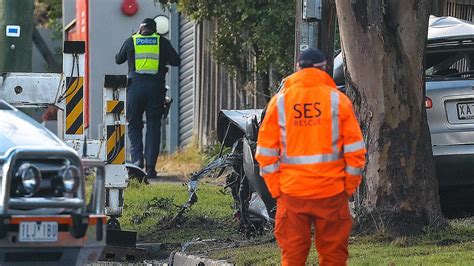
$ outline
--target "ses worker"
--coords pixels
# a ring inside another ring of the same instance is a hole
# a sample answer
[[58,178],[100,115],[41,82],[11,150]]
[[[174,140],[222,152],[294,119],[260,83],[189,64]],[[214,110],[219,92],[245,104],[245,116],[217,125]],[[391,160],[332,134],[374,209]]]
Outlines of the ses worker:
[[311,247],[311,225],[315,224],[315,243],[321,265],[346,265],[348,257],[348,241],[352,226],[352,222],[347,201],[361,182],[361,174],[365,164],[366,149],[358,122],[354,113],[351,101],[337,89],[333,79],[325,72],[326,60],[320,51],[311,48],[302,52],[298,61],[298,71],[285,79],[282,89],[270,101],[258,135],[256,158],[260,165],[260,171],[272,196],[277,199],[275,234],[279,246],[282,252],[282,265],[304,265]]

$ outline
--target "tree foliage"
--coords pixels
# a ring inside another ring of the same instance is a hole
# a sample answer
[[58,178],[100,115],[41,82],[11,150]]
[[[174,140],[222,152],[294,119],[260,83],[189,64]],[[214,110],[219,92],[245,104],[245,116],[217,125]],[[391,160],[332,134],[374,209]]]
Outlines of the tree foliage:
[[237,73],[251,81],[256,77],[268,75],[270,67],[280,76],[288,75],[293,68],[295,2],[279,0],[235,0],[231,1],[223,0],[159,0],[160,3],[165,4],[176,2],[179,10],[189,18],[195,21],[212,20],[216,21],[217,27],[214,38],[211,42],[213,55],[217,61],[229,67],[232,72]]

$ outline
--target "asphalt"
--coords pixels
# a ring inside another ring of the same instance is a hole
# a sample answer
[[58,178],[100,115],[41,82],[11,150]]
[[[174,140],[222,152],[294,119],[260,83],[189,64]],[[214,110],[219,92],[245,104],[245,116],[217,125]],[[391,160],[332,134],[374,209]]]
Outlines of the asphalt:
[[163,261],[145,260],[142,262],[135,263],[125,262],[99,262],[87,265],[92,266],[125,266],[123,265],[132,266],[163,266],[167,265],[182,266],[194,266],[198,265],[213,266],[227,266],[234,265],[229,263],[224,260],[213,260],[206,258],[201,257],[187,254],[180,252],[173,252],[168,259],[168,261]]

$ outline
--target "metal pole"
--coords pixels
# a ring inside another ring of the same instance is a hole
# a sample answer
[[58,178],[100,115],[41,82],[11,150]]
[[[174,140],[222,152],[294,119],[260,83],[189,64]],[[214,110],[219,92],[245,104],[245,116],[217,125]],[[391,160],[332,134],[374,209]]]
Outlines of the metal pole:
[[0,0],[0,73],[9,72],[31,72],[32,66],[32,50],[33,16],[34,4],[33,0],[11,1],[13,0]]
[[321,18],[321,0],[300,0],[297,4],[297,23],[295,24],[299,25],[299,33],[298,31],[299,38],[297,39],[296,52],[296,59],[300,52],[309,48],[318,48],[319,32],[319,26]]
[[300,53],[300,44],[301,32],[302,16],[302,12],[303,0],[295,0],[296,4],[295,27],[295,44],[294,63],[294,68],[296,71],[296,68],[298,57]]
[[[169,152],[172,153],[178,149],[179,145],[179,107],[180,103],[179,94],[180,90],[179,81],[179,67],[171,67],[170,76],[170,89],[169,93],[174,102],[171,106],[169,120],[170,125],[169,144]],[[170,31],[169,35],[172,46],[179,52],[179,30],[180,16],[176,9],[176,5],[174,3],[170,11]]]
[[334,0],[298,0],[296,4],[296,32],[295,59],[296,61],[300,52],[311,47],[320,49],[327,57],[329,75],[332,74],[333,63],[336,15],[335,2]]

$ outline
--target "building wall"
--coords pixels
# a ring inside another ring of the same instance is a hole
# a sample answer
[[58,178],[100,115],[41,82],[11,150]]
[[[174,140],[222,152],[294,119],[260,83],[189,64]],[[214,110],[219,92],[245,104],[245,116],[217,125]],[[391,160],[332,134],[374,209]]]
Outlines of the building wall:
[[[120,49],[125,40],[138,30],[139,25],[142,20],[147,17],[153,18],[159,15],[165,15],[169,16],[159,5],[155,5],[153,1],[147,0],[138,0],[139,8],[138,12],[132,16],[126,16],[121,12],[120,7],[123,1],[118,0],[97,1],[93,0],[89,2],[89,68],[89,88],[90,94],[89,98],[90,108],[90,135],[96,138],[99,134],[100,126],[102,123],[102,95],[104,75],[109,74],[127,74],[127,64],[117,65],[115,62],[115,55]],[[177,71],[176,68],[171,68],[170,71]]]
[[62,13],[63,25],[66,26],[76,18],[76,0],[62,0]]

